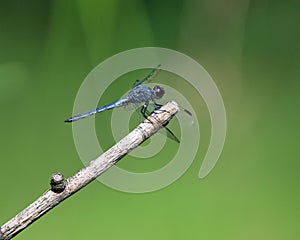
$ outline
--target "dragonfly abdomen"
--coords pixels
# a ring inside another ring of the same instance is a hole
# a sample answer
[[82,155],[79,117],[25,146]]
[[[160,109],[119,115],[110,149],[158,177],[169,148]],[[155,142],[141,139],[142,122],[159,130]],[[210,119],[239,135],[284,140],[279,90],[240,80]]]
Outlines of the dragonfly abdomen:
[[106,105],[100,107],[96,109],[95,108],[97,114],[98,113],[103,111],[108,110],[109,110],[113,108],[125,106],[131,103],[130,99],[126,97],[123,98],[122,98],[116,101]]
[[89,111],[81,114],[76,115],[70,118],[65,120],[64,122],[73,122],[87,117],[103,111],[118,107],[121,107],[129,104],[130,102],[130,100],[126,97],[127,98],[122,98],[114,102],[100,107]]

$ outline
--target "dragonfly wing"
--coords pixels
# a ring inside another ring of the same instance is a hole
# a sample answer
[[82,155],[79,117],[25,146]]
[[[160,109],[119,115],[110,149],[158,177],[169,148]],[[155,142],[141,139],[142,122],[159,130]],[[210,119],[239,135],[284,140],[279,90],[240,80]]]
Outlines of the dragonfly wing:
[[135,87],[142,84],[143,83],[153,78],[157,73],[161,65],[161,64],[157,65],[144,79],[140,80],[136,80],[134,84],[133,83],[133,87]]
[[165,135],[172,140],[178,143],[180,143],[180,141],[170,129],[166,127],[162,128],[159,132]]

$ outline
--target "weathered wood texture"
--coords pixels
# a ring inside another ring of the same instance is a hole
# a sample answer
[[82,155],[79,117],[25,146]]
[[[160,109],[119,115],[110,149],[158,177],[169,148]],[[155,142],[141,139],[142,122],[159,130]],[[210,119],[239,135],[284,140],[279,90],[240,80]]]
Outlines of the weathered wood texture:
[[[65,180],[65,184],[61,184],[65,188],[60,192],[54,191],[52,185],[52,190],[47,191],[34,202],[21,212],[2,226],[0,229],[0,239],[7,240],[13,237],[44,214],[53,208],[65,199],[85,186],[111,167],[124,156],[143,142],[159,130],[162,126],[167,124],[172,117],[177,113],[179,109],[176,102],[169,102],[160,109],[151,114],[148,118],[125,137],[96,159],[90,162],[87,166],[83,168],[71,177]],[[59,175],[53,175],[51,182],[55,182],[57,177],[61,180]]]

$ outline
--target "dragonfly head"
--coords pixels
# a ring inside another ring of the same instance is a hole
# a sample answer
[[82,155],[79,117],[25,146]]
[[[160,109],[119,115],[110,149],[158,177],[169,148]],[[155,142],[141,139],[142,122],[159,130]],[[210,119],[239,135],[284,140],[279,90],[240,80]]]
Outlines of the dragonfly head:
[[162,98],[165,92],[163,88],[157,85],[153,87],[153,90],[155,98],[158,99]]

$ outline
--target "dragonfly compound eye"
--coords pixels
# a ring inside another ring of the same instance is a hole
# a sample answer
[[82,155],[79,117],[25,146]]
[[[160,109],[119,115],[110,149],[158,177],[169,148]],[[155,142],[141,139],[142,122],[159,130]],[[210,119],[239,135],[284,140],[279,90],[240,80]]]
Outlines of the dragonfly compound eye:
[[153,87],[153,91],[156,99],[158,99],[162,98],[165,92],[163,88],[157,85]]

